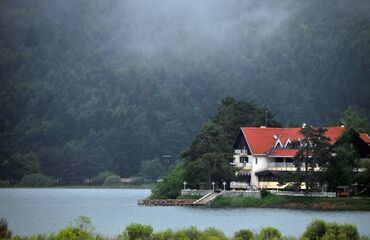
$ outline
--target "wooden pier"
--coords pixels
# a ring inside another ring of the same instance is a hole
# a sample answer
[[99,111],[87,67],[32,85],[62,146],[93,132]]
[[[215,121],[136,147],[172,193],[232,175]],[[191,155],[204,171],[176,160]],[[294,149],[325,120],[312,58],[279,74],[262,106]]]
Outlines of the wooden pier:
[[208,205],[212,202],[219,196],[223,193],[210,192],[210,193],[196,200],[192,199],[146,199],[138,200],[138,205],[141,206],[204,206]]
[[138,200],[138,205],[141,206],[194,206],[194,200],[190,199],[141,199],[143,200]]

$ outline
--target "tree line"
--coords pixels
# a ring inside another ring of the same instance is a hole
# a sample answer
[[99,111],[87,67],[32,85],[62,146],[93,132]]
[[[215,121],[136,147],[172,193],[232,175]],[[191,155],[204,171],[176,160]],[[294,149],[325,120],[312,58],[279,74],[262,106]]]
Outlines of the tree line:
[[[370,117],[369,72],[370,46],[368,36],[370,21],[368,1],[316,1],[299,2],[291,0],[282,3],[235,1],[225,7],[222,2],[206,1],[206,14],[190,9],[202,9],[197,1],[184,6],[177,2],[168,1],[156,6],[147,1],[80,1],[76,2],[4,0],[0,2],[0,179],[19,182],[25,174],[40,172],[71,184],[95,176],[100,172],[111,171],[121,176],[138,175],[142,161],[170,155],[174,161],[180,158],[180,152],[190,144],[208,118],[215,113],[218,102],[228,95],[241,100],[251,100],[276,112],[276,118],[284,125],[306,122],[315,125],[326,125],[337,120],[348,106],[352,105],[364,116]],[[219,126],[208,124],[209,131],[213,130],[211,138],[221,138]],[[261,112],[254,121],[264,124],[264,108]],[[193,160],[197,157],[190,150],[187,157]],[[208,146],[204,135],[197,140]],[[223,152],[219,152],[213,156],[217,160]],[[231,131],[225,137],[230,141]],[[219,163],[209,163],[211,168]]]

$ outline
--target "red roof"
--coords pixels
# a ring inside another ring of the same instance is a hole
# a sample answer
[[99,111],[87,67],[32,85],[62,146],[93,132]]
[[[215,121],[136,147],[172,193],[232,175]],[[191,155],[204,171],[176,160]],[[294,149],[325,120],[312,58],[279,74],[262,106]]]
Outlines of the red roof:
[[294,157],[296,154],[298,150],[296,149],[292,149],[284,148],[278,149],[277,148],[273,149],[268,155],[270,156],[277,157]]
[[369,135],[365,133],[361,133],[360,136],[361,139],[368,144],[370,144],[370,136]]
[[[288,140],[295,141],[305,138],[300,134],[301,128],[268,128],[246,127],[241,128],[241,129],[253,155],[258,155],[281,156],[292,157],[296,155],[296,150],[292,149],[282,148],[274,148],[278,138],[279,139],[284,148]],[[342,127],[328,127],[325,135],[330,138],[330,144],[334,144],[343,133],[346,129]]]

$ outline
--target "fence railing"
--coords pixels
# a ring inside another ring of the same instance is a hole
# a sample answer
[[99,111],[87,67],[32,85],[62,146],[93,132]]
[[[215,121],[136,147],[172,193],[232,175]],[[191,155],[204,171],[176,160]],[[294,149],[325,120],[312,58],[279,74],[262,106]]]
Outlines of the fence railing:
[[277,162],[271,162],[273,163],[268,163],[268,167],[283,168],[293,168],[295,167],[293,163],[289,163]]
[[313,197],[324,197],[335,198],[336,196],[336,192],[306,192],[298,191],[300,192],[290,191],[283,191],[271,190],[267,190],[271,193],[276,195],[291,196],[296,196]]
[[246,149],[235,149],[234,153],[237,154],[244,155],[248,155],[248,153]]
[[[297,169],[297,167],[293,164],[295,163],[291,163],[275,162],[270,162],[272,163],[268,163],[268,168],[282,169],[293,170]],[[305,170],[306,166],[304,162],[300,167],[301,172],[302,171]],[[316,164],[314,168],[315,171],[320,170],[319,166]]]

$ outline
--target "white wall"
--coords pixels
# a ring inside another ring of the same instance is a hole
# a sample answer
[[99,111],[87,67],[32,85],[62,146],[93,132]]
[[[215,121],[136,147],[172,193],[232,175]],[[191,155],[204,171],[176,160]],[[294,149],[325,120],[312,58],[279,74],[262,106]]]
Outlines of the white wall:
[[[254,173],[266,170],[267,170],[268,166],[268,163],[272,162],[270,161],[272,160],[268,158],[263,156],[250,156],[253,160],[252,166],[251,177],[251,184],[257,187],[259,187],[259,183],[258,178]],[[256,158],[258,159],[256,165]]]

